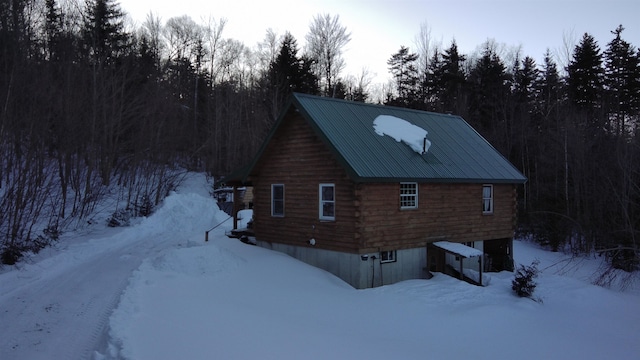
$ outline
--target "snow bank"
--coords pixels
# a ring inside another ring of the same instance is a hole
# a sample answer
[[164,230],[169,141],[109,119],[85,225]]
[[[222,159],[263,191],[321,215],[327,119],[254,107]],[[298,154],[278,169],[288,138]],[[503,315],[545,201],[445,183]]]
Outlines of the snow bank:
[[389,136],[393,138],[398,142],[402,141],[406,144],[413,150],[419,154],[424,154],[429,150],[431,143],[426,137],[428,133],[426,130],[414,125],[403,119],[388,115],[380,115],[374,119],[373,126],[376,133],[381,136]]
[[[535,294],[545,302],[541,304],[514,295],[511,290],[512,272],[493,273],[490,286],[478,287],[438,273],[430,280],[413,280],[368,290],[356,290],[331,274],[300,262],[286,255],[229,239],[219,234],[206,243],[193,241],[187,247],[172,249],[146,260],[132,278],[110,320],[110,353],[104,357],[128,359],[253,359],[409,359],[440,358],[599,359],[603,358],[634,359],[640,349],[640,311],[638,296],[615,292],[577,280],[542,271]],[[515,258],[531,259],[545,252],[515,241]]]
[[[514,241],[514,255],[518,263],[528,264],[538,258],[541,272],[535,294],[543,304],[515,296],[511,290],[512,272],[492,273],[491,285],[481,288],[436,272],[431,280],[413,280],[368,290],[356,290],[330,273],[307,265],[281,253],[245,244],[223,235],[233,227],[226,214],[217,209],[201,179],[194,177],[165,200],[156,213],[128,228],[110,229],[102,236],[86,236],[48,260],[26,265],[21,269],[0,274],[0,315],[4,331],[0,330],[0,359],[90,358],[84,350],[94,349],[106,323],[109,332],[93,359],[372,359],[484,359],[507,358],[530,359],[636,359],[640,349],[640,297],[637,292],[618,292],[589,284],[590,278],[601,262],[597,259],[573,260],[564,254],[547,252],[525,242]],[[209,242],[204,242],[204,231],[221,222],[221,226],[211,232]]]

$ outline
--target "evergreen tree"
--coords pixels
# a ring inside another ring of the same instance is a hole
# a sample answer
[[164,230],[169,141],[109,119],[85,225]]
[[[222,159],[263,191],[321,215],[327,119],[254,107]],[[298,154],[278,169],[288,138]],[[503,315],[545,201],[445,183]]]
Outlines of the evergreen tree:
[[361,87],[355,87],[357,88],[352,88],[350,92],[349,90],[347,93],[346,99],[350,100],[351,101],[362,102],[366,102],[369,96],[367,92]]
[[62,31],[62,24],[61,13],[56,4],[56,0],[45,0],[46,14],[45,30],[48,55],[49,60],[53,60],[58,58],[58,51],[57,51]]
[[22,59],[26,58],[27,39],[25,39],[27,32],[27,21],[25,21],[25,10],[28,4],[23,0],[15,0],[9,1],[5,0],[0,2],[0,65],[4,67],[1,69],[6,71],[5,66],[11,66],[14,62],[17,63]]
[[[567,69],[568,75],[567,81],[569,100],[581,110],[589,112],[601,106],[601,101],[603,88],[604,70],[602,66],[603,60],[599,46],[591,34],[585,33],[581,41],[574,49],[572,59]],[[592,119],[596,116],[591,116]]]
[[333,97],[339,99],[347,99],[348,95],[348,88],[346,84],[342,81],[340,79],[335,83],[334,88],[334,92]]
[[633,117],[637,118],[640,102],[640,62],[633,46],[621,38],[621,34],[624,29],[621,24],[612,32],[616,37],[609,43],[605,52],[605,76],[604,81],[606,89],[609,118],[612,127],[617,135],[626,134],[630,133],[627,128]]
[[528,56],[520,61],[516,60],[512,81],[511,100],[509,106],[513,120],[514,133],[520,137],[519,145],[517,147],[521,153],[518,159],[524,162],[531,155],[529,152],[531,147],[536,141],[535,137],[537,128],[534,119],[535,102],[537,89],[536,85],[539,75],[539,71],[534,60]]
[[466,60],[466,56],[459,54],[455,39],[449,48],[441,52],[437,50],[434,53],[429,64],[430,76],[428,82],[428,88],[431,95],[429,101],[432,109],[438,112],[444,112],[455,113],[461,115],[465,115],[467,106],[467,76],[464,70],[464,64]]
[[312,70],[313,60],[305,56],[298,57],[298,49],[297,42],[293,35],[287,32],[282,40],[278,54],[274,60],[270,63],[267,75],[262,81],[262,86],[268,100],[264,102],[274,122],[290,95],[294,92],[306,93],[315,95],[319,93],[318,80]]
[[566,166],[567,162],[566,144],[567,140],[566,131],[562,109],[564,92],[556,64],[549,50],[546,50],[541,68],[533,85],[533,99],[530,130],[528,131],[525,151],[529,154],[523,167],[529,179],[524,188],[526,193],[525,213],[526,219],[523,223],[535,230],[537,241],[556,249],[569,237],[569,226],[567,217],[562,215],[567,214],[568,199]]
[[514,74],[514,88],[513,90],[515,97],[517,104],[524,104],[532,106],[536,91],[535,85],[539,74],[535,61],[531,57],[527,56],[521,61],[521,65],[516,70]]
[[95,62],[99,64],[114,64],[117,58],[121,56],[126,47],[129,36],[124,31],[124,24],[123,22],[124,14],[115,0],[86,0],[86,9],[85,20],[83,26],[83,41],[88,56]]
[[410,107],[416,103],[417,86],[419,77],[416,62],[418,58],[418,55],[414,53],[410,53],[409,48],[401,46],[400,50],[391,57],[387,62],[389,69],[395,80],[396,85],[397,97],[391,101],[391,105]]
[[509,140],[510,130],[508,126],[505,102],[508,98],[510,90],[508,86],[509,76],[502,61],[490,44],[486,44],[481,57],[476,61],[469,74],[470,92],[470,101],[469,108],[471,120],[483,135],[500,150],[505,153],[505,141]]
[[548,48],[544,56],[544,64],[542,65],[542,69],[536,82],[536,91],[537,97],[536,106],[536,110],[540,117],[544,119],[548,119],[553,111],[558,109],[558,104],[562,99],[562,85],[557,66]]
[[442,98],[443,110],[447,112],[452,112],[458,114],[462,114],[465,106],[466,76],[463,66],[466,60],[466,56],[459,54],[455,39],[449,48],[442,55],[442,64],[441,87],[443,91]]
[[271,84],[279,88],[287,96],[292,92],[297,92],[313,94],[318,94],[317,78],[312,71],[312,60],[307,57],[298,57],[298,48],[296,39],[290,33],[286,33],[284,37],[278,54],[274,62],[270,64],[269,74]]
[[443,97],[444,97],[443,82],[443,66],[442,54],[440,50],[436,48],[428,64],[428,76],[426,77],[425,92],[425,102],[427,105],[427,109],[438,112],[444,112]]
[[568,201],[566,214],[580,225],[580,229],[572,228],[578,234],[572,246],[576,252],[587,252],[606,239],[607,213],[613,209],[608,199],[614,198],[610,192],[611,182],[607,179],[614,174],[613,163],[610,156],[615,152],[613,139],[608,131],[603,97],[604,87],[604,70],[602,66],[603,58],[598,45],[592,36],[586,33],[575,49],[568,70],[567,84],[568,108],[564,125],[566,130],[564,145],[566,180],[565,185]]
[[[530,176],[532,168],[531,164],[535,162],[537,145],[539,140],[534,118],[535,100],[536,90],[535,83],[538,77],[538,70],[534,61],[531,57],[527,56],[523,59],[515,58],[513,73],[511,80],[511,92],[509,100],[506,104],[507,110],[506,118],[509,122],[511,128],[510,132],[513,136],[506,135],[506,137],[511,137],[511,140],[507,139],[506,143],[511,152],[507,154],[512,162],[519,164],[520,170]],[[528,196],[530,190],[530,186],[525,183],[524,190]],[[521,204],[526,207],[529,204]]]

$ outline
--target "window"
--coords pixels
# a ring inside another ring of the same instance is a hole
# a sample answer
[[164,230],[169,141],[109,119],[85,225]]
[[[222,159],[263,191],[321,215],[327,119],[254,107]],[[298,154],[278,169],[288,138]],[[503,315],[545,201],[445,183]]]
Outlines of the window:
[[334,184],[320,184],[319,189],[319,216],[320,220],[328,220],[332,221],[335,220],[335,188]]
[[386,263],[395,262],[396,260],[396,251],[384,251],[380,252],[380,259],[381,263]]
[[492,214],[493,212],[493,185],[483,185],[483,214]]
[[400,209],[414,209],[418,207],[418,187],[417,183],[400,183]]
[[271,189],[271,212],[272,216],[277,217],[284,217],[284,184],[272,184]]

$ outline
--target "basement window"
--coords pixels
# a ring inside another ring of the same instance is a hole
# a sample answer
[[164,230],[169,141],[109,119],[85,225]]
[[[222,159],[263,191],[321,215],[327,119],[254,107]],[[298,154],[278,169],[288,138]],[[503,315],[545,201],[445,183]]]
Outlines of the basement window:
[[387,263],[396,262],[396,251],[381,251],[380,254],[380,262],[383,263]]
[[483,198],[483,214],[493,214],[493,208],[494,210],[493,201],[493,185],[483,185],[483,190],[482,194]]
[[408,183],[402,182],[404,183],[400,183],[400,209],[416,209],[418,206],[418,185],[414,182]]
[[284,184],[271,184],[271,215],[274,217],[284,217]]
[[319,220],[334,221],[335,219],[335,184],[319,184]]

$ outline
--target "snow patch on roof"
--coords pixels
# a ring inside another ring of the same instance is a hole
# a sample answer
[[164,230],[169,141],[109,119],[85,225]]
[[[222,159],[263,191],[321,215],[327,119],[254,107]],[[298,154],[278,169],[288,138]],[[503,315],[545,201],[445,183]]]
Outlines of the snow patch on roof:
[[412,124],[405,120],[394,116],[386,115],[380,115],[374,119],[373,126],[376,133],[381,136],[389,136],[393,138],[398,142],[402,141],[406,144],[413,150],[419,154],[425,154],[431,146],[431,142],[426,138],[428,131],[424,129]]
[[465,245],[460,243],[454,243],[446,241],[441,241],[437,242],[434,242],[433,245],[450,252],[463,257],[468,258],[477,256],[481,256],[483,255],[482,251]]

